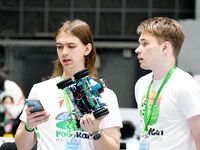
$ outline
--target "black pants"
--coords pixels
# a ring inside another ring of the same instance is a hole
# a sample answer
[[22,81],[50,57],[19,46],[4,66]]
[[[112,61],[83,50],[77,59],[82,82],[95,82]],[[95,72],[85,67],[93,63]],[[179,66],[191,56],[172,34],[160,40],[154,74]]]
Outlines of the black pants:
[[[4,143],[1,145],[0,150],[17,150],[17,148],[15,142],[7,142],[5,143]],[[37,150],[37,144],[35,144],[33,148],[30,150]]]

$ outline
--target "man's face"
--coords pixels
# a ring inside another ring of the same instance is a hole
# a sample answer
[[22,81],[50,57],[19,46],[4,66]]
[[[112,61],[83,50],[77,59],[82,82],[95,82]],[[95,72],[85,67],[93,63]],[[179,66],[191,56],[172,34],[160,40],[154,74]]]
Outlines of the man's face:
[[144,32],[140,35],[139,40],[139,45],[135,51],[137,53],[137,57],[139,61],[140,65],[140,67],[146,70],[151,70],[159,64],[161,57],[161,46],[158,42],[156,38],[149,33],[145,32]]
[[81,42],[79,38],[76,37],[69,33],[61,32],[61,34],[60,32],[56,38],[56,41],[57,53],[60,61],[66,73],[67,72],[72,73],[72,74],[77,72],[83,69],[84,69],[85,58],[86,52],[86,46]]

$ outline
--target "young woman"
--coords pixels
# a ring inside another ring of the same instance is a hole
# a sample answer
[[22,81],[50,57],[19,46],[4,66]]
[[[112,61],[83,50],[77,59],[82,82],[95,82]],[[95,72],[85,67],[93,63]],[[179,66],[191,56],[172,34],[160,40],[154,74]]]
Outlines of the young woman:
[[37,142],[37,146],[39,150],[53,150],[57,149],[62,150],[68,149],[79,150],[99,150],[106,149],[110,150],[119,149],[120,141],[120,127],[122,126],[118,104],[116,96],[112,90],[105,88],[104,92],[101,95],[105,101],[109,111],[108,115],[101,119],[95,119],[93,114],[84,115],[80,120],[80,124],[81,128],[77,128],[72,126],[74,120],[70,117],[74,109],[71,103],[64,94],[63,90],[57,88],[56,84],[65,79],[72,78],[75,73],[87,68],[90,73],[90,77],[95,78],[95,65],[96,53],[90,28],[86,22],[80,20],[66,21],[58,30],[55,34],[56,45],[58,58],[55,63],[55,67],[52,79],[34,85],[29,95],[29,98],[40,99],[45,111],[31,113],[32,107],[26,108],[20,118],[21,122],[17,131],[15,138],[18,149],[29,150]]

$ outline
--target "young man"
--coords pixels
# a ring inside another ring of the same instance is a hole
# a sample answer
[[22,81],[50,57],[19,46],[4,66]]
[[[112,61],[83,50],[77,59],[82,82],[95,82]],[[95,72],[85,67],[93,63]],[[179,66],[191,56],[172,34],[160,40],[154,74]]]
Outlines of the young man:
[[95,77],[95,66],[96,52],[92,36],[92,33],[88,24],[81,20],[65,21],[62,26],[56,31],[55,36],[57,53],[58,57],[55,63],[55,66],[52,78],[48,80],[34,85],[29,95],[29,98],[39,99],[44,107],[45,111],[31,113],[32,107],[25,108],[20,118],[21,122],[18,129],[15,137],[16,145],[19,150],[30,150],[37,141],[37,150],[103,150],[118,150],[120,145],[120,129],[122,125],[118,103],[116,95],[111,89],[106,88],[102,94],[102,99],[104,99],[109,110],[109,114],[101,119],[95,119],[93,114],[88,114],[81,117],[80,122],[81,129],[74,124],[75,119],[73,114],[77,113],[76,110],[69,99],[66,93],[55,85],[65,79],[73,78],[74,74],[86,68],[90,70],[90,77]]
[[151,70],[152,72],[140,78],[137,82],[135,88],[135,93],[141,120],[141,132],[140,149],[145,150],[195,150],[200,150],[200,87],[196,81],[192,78],[193,77],[176,66],[176,61],[184,40],[184,34],[179,23],[173,19],[165,17],[155,17],[143,21],[138,27],[136,32],[140,35],[139,40],[139,46],[135,51],[141,68],[147,70]]

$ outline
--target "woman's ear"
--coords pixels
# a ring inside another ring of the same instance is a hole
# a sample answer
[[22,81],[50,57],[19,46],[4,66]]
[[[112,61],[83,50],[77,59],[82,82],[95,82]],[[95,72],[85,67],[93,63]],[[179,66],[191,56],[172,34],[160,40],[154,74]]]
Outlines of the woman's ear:
[[92,48],[92,44],[90,43],[88,43],[85,48],[85,54],[84,55],[86,56],[91,52]]

